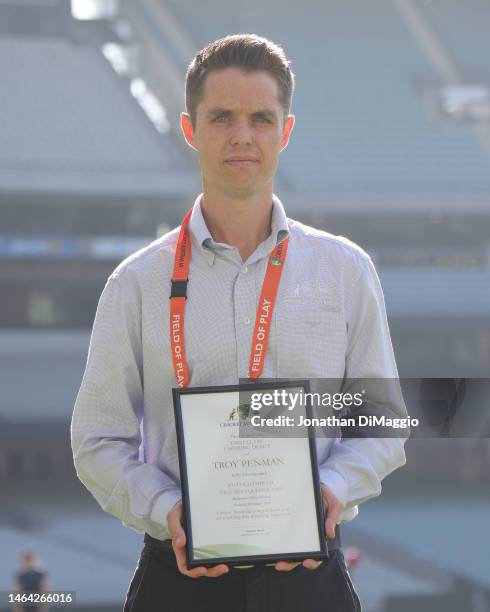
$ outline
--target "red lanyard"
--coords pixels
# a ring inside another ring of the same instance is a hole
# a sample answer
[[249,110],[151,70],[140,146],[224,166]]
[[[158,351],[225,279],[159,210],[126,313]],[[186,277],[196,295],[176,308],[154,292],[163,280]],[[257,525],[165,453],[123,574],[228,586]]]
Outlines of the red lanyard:
[[[182,222],[175,255],[170,300],[170,338],[173,364],[177,385],[181,387],[187,387],[189,378],[187,362],[185,354],[184,335],[184,315],[191,254],[191,242],[188,229],[188,225],[192,212],[192,208],[187,214]],[[288,245],[288,238],[286,238],[276,246],[270,256],[263,284],[256,316],[249,367],[249,377],[253,379],[259,378],[263,371],[271,321],[280,280],[286,256]]]

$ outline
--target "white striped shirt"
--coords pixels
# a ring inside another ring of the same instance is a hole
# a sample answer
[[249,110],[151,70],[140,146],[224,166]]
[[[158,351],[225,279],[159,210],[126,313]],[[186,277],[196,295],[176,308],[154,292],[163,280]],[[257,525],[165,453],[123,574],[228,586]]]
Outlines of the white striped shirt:
[[[334,236],[287,218],[280,201],[274,195],[271,234],[244,263],[235,247],[214,242],[205,224],[200,207],[200,197],[196,200],[189,226],[193,246],[185,315],[185,342],[191,386],[228,385],[247,377],[255,316],[268,258],[276,243],[289,234],[289,247],[276,302],[265,360],[263,378],[398,378],[381,287],[371,259],[362,249],[345,238]],[[104,510],[118,517],[126,526],[160,539],[168,538],[166,514],[181,497],[171,388],[176,386],[170,350],[169,327],[169,293],[179,227],[125,259],[111,274],[100,297],[92,332],[86,367],[74,410],[71,428],[73,454],[77,474]],[[340,439],[317,438],[317,450],[320,478],[346,507],[340,518],[348,521],[356,515],[358,504],[381,493],[381,479],[405,462],[403,438]],[[401,417],[407,415],[402,397],[390,408]]]

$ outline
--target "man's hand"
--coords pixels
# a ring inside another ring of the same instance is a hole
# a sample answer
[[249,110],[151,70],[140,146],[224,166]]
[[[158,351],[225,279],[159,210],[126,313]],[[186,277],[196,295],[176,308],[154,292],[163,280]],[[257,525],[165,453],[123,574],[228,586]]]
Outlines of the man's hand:
[[325,519],[325,531],[328,538],[333,540],[335,537],[335,527],[338,521],[340,515],[344,508],[344,506],[335,496],[325,484],[321,483],[321,487]]
[[311,559],[307,559],[302,562],[296,562],[292,563],[290,562],[280,561],[275,564],[275,569],[279,571],[286,571],[284,572],[290,571],[296,567],[302,565],[306,568],[312,570],[317,569],[322,562],[323,561],[318,561]]
[[182,502],[179,500],[167,514],[167,523],[172,539],[172,545],[176,558],[179,571],[183,574],[193,578],[198,578],[203,576],[210,577],[217,577],[229,571],[228,566],[223,564],[209,568],[202,566],[190,570],[187,568],[185,551],[186,537],[182,524],[183,513],[182,512]]
[[[328,538],[332,540],[335,536],[335,527],[339,517],[344,507],[327,486],[321,483],[321,488],[324,511],[325,519],[325,531]],[[281,561],[275,564],[275,569],[279,571],[290,571],[302,563],[300,562],[292,563]],[[323,562],[310,559],[307,559],[301,564],[308,569],[315,569]]]

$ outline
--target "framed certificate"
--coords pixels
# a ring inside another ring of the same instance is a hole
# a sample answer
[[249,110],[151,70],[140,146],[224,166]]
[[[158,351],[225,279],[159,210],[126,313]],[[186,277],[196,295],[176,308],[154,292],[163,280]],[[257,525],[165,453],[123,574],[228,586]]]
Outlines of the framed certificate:
[[[298,427],[295,437],[270,436],[262,426],[257,428],[251,424],[269,415],[277,419],[281,411],[291,416],[291,408],[283,404],[279,406],[270,401],[270,397],[287,397],[298,393],[304,398],[308,392],[308,380],[280,383],[252,383],[230,386],[173,389],[183,506],[187,543],[187,564],[189,568],[220,563],[235,565],[327,558],[327,551],[322,502],[318,473],[315,441],[307,426]],[[307,402],[295,402],[295,420],[312,416]],[[258,409],[260,398],[269,398],[266,403]]]

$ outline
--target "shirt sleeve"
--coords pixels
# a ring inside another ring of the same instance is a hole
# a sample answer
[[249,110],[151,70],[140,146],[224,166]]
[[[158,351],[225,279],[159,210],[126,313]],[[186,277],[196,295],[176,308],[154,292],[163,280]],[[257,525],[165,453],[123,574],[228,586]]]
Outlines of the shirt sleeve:
[[[381,284],[371,259],[366,256],[360,262],[361,268],[348,289],[346,296],[347,330],[348,344],[346,356],[345,379],[352,381],[371,379],[382,379],[381,390],[390,390],[379,398],[385,415],[394,418],[404,418],[408,415],[398,381],[398,374],[392,347]],[[365,438],[334,439],[328,458],[320,466],[320,479],[346,507],[339,520],[350,520],[358,514],[357,505],[380,494],[382,479],[406,462],[404,446],[407,437],[395,437],[385,438],[377,437]]]
[[166,514],[181,497],[179,485],[163,470],[139,460],[139,448],[141,444],[140,426],[143,414],[142,352],[141,329],[141,303],[136,282],[113,275],[108,280],[100,297],[91,336],[86,367],[76,400],[71,425],[71,441],[75,468],[79,478],[104,510],[120,519],[125,526],[159,539],[168,537]]

